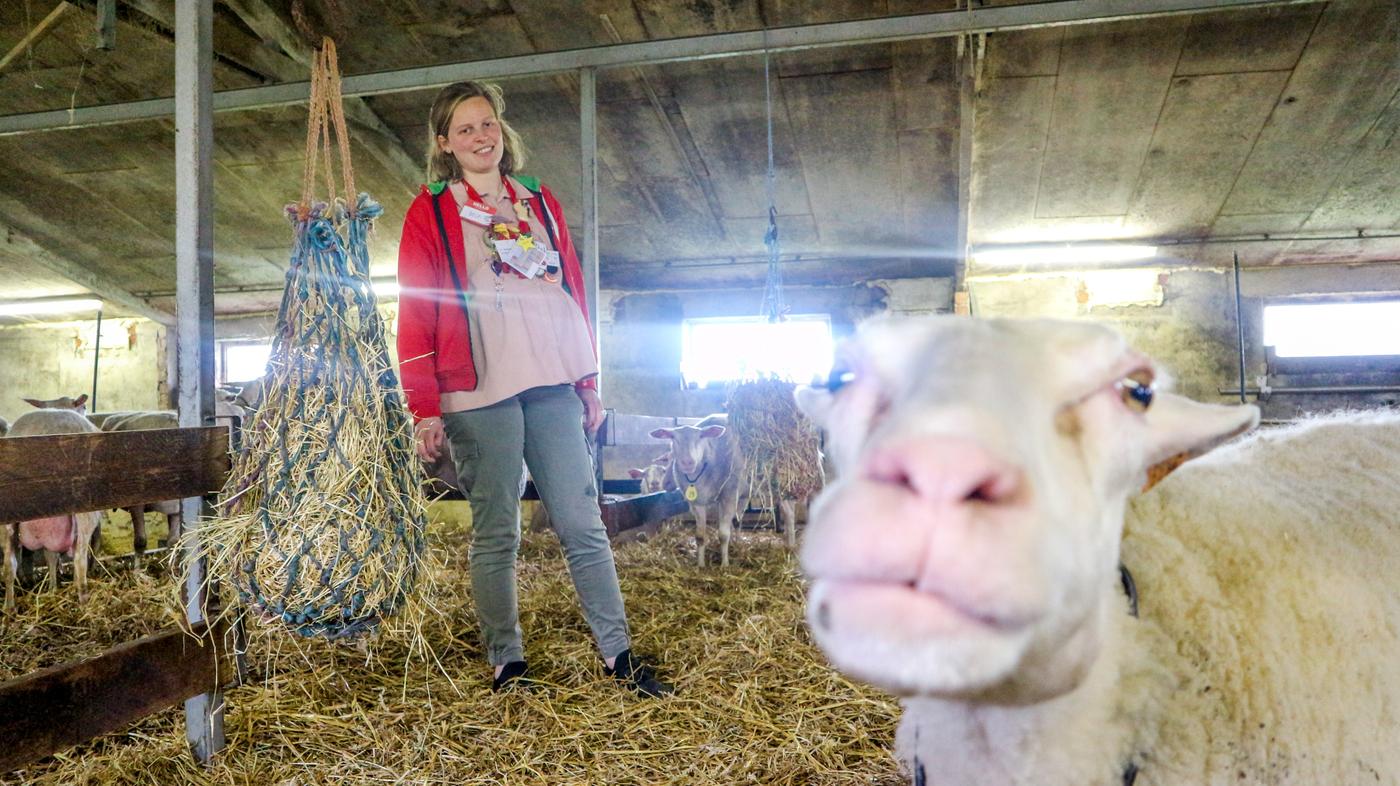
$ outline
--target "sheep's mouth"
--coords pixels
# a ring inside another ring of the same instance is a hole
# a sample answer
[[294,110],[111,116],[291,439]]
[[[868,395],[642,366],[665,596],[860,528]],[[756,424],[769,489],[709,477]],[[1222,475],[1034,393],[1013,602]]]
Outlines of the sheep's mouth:
[[830,578],[813,581],[813,621],[826,632],[837,633],[844,628],[874,632],[883,624],[889,625],[890,632],[903,639],[912,635],[931,638],[972,634],[1009,634],[1018,632],[1034,622],[1036,615],[989,609],[952,593],[921,589],[912,582],[845,578]]

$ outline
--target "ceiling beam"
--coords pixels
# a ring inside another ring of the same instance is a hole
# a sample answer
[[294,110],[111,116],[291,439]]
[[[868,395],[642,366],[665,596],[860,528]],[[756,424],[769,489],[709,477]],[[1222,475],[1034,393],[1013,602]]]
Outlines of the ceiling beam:
[[0,224],[0,244],[8,251],[75,283],[85,288],[95,296],[162,324],[171,326],[175,321],[175,315],[155,307],[103,275],[52,253],[18,230],[7,225]]
[[[265,84],[300,80],[307,73],[282,54],[265,45],[260,37],[247,35],[231,26],[218,26],[219,35],[215,36],[214,64],[225,66],[259,79]],[[175,0],[122,0],[131,10],[149,20],[162,36],[174,44],[175,40]],[[94,0],[70,0],[74,2],[90,3]],[[129,16],[123,21],[132,21]]]
[[65,0],[61,0],[55,8],[4,55],[0,60],[0,73],[27,49],[33,47],[56,28],[57,24],[62,18],[73,6]]
[[[224,4],[257,36],[252,46],[240,48],[239,52],[223,52],[224,57],[237,61],[246,61],[243,66],[257,71],[277,81],[288,82],[304,78],[310,69],[313,53],[292,28],[265,0],[225,0]],[[423,181],[426,168],[405,150],[400,139],[361,97],[346,97],[343,101],[347,122],[364,132],[354,138],[376,162],[402,180],[405,186],[411,187]],[[175,17],[175,0],[128,0],[134,8],[159,24],[173,30]],[[215,44],[228,45],[226,35]],[[265,46],[263,42],[272,42],[273,47]]]
[[[589,67],[602,69],[857,44],[863,44],[1150,17],[1317,2],[1323,0],[1054,0],[1047,2],[978,7],[952,11],[612,45],[371,73],[344,78],[342,94],[349,97],[429,89],[467,79],[502,79],[567,72]],[[166,98],[63,110],[0,116],[0,135],[118,123],[169,116],[174,112],[174,99]],[[215,112],[305,103],[309,98],[309,81],[222,91],[213,95]]]
[[[364,99],[346,94],[342,102],[347,121],[366,133],[358,136],[357,140],[371,156],[384,168],[401,179],[406,186],[412,187],[426,180],[426,168],[424,163],[404,149],[402,141]],[[265,0],[224,0],[225,5],[247,26],[266,41],[276,44],[304,75],[310,68],[315,53],[294,30],[291,22],[282,16]]]

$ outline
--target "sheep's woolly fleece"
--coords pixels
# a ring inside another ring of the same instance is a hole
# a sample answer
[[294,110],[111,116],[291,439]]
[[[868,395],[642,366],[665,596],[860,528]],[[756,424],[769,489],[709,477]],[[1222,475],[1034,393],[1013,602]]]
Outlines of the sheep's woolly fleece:
[[1218,782],[1283,784],[1400,783],[1400,723],[1395,710],[1400,697],[1400,586],[1394,570],[1400,554],[1400,413],[1331,416],[1257,434],[1183,466],[1154,491],[1130,501],[1122,558],[1138,578],[1144,627],[1157,626],[1173,651],[1154,653],[1177,680],[1155,709],[1162,719],[1156,742],[1143,750],[1144,783]]

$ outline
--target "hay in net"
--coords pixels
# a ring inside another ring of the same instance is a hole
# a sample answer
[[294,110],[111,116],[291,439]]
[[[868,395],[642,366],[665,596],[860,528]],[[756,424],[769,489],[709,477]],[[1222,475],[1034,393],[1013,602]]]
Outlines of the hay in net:
[[[402,607],[418,581],[418,563],[423,547],[424,507],[421,472],[413,453],[411,428],[387,351],[384,326],[371,287],[365,237],[382,208],[362,193],[352,214],[341,204],[316,203],[304,216],[294,205],[287,208],[296,232],[296,245],[279,314],[261,408],[244,427],[241,448],[218,504],[220,518],[199,531],[210,559],[209,576],[231,584],[258,618],[277,623],[302,636],[337,638],[364,635]],[[337,230],[349,225],[345,239]]]
[[747,462],[749,502],[751,507],[771,510],[776,507],[774,489],[780,499],[803,500],[822,486],[818,433],[811,422],[797,408],[793,394],[795,384],[776,379],[762,379],[740,383],[730,392],[726,406],[730,426],[734,431]]

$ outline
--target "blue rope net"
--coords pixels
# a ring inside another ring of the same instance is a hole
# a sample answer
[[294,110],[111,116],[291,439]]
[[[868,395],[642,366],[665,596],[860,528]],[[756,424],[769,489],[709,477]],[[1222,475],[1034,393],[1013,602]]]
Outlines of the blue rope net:
[[382,208],[363,192],[351,212],[341,202],[287,207],[296,235],[265,384],[265,400],[244,428],[242,443],[220,503],[221,521],[208,531],[216,556],[211,571],[233,584],[242,602],[265,621],[281,625],[302,636],[335,639],[365,635],[402,608],[418,584],[425,525],[421,472],[413,453],[412,430],[387,350],[386,332],[370,282],[366,237]]

